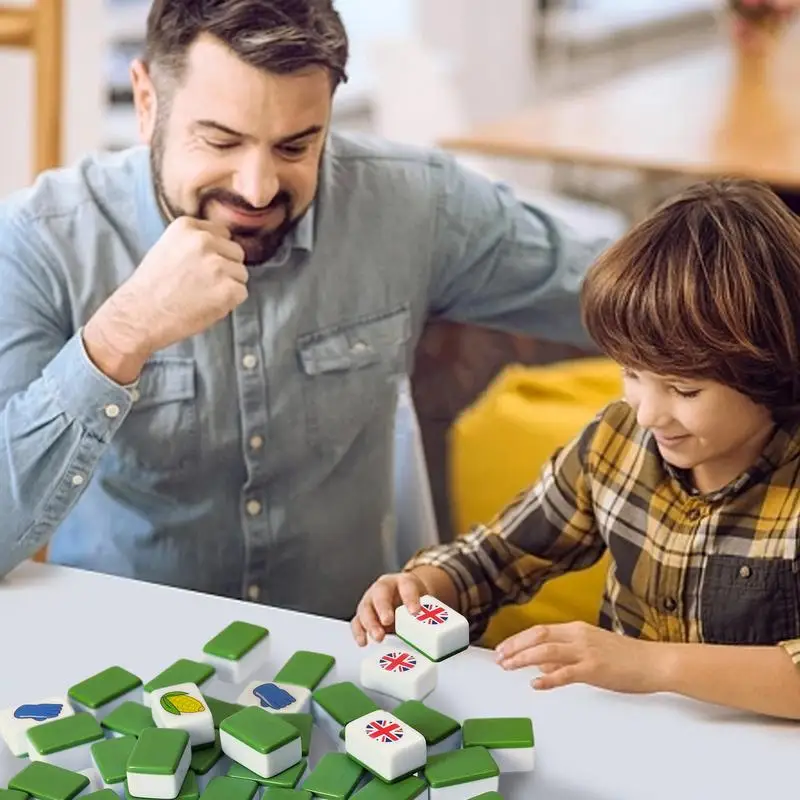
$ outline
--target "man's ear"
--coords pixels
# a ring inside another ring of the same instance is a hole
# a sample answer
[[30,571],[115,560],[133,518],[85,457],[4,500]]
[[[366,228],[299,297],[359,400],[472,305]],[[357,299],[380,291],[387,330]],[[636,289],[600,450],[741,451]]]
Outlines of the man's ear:
[[137,59],[132,62],[130,69],[131,82],[140,138],[147,146],[151,143],[157,116],[157,96],[154,83],[147,67],[141,60]]

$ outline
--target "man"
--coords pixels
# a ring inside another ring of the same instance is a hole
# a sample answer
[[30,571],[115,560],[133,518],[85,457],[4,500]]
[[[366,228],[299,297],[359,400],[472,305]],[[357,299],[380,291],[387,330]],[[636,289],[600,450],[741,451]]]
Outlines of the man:
[[397,380],[408,371],[423,322],[432,315],[492,325],[556,340],[584,342],[575,296],[585,269],[604,242],[581,242],[547,215],[517,203],[507,191],[461,170],[448,157],[330,134],[332,93],[345,75],[348,40],[330,0],[155,0],[148,19],[145,58],[131,67],[141,137],[150,146],[84,160],[78,167],[49,173],[0,209],[0,505],[6,514],[0,534],[0,575],[47,544],[54,562],[346,618],[352,615],[361,592],[383,570],[382,531],[391,503],[391,439]]

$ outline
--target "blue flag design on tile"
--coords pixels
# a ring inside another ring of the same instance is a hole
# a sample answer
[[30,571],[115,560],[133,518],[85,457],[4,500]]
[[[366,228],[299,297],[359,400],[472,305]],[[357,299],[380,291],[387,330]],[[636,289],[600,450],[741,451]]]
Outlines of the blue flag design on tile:
[[14,715],[15,719],[25,720],[29,719],[39,722],[56,718],[60,715],[63,708],[63,704],[51,703],[42,703],[38,704],[25,704],[20,706],[15,710]]
[[295,702],[296,698],[287,691],[273,683],[265,683],[260,685],[253,690],[253,694],[259,699],[262,707],[267,707],[278,710],[288,707]]

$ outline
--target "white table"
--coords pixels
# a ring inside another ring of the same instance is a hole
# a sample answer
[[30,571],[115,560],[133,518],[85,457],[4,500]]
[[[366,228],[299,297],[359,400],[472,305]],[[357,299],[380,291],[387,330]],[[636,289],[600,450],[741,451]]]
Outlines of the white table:
[[[764,720],[666,695],[642,697],[616,695],[581,686],[535,694],[528,685],[532,672],[503,673],[493,662],[490,652],[473,648],[440,665],[439,686],[429,700],[432,706],[458,719],[490,715],[525,715],[533,718],[537,752],[535,773],[501,777],[501,791],[507,800],[654,800],[777,797],[796,784],[800,725]],[[264,625],[271,630],[270,668],[277,670],[296,649],[314,649],[334,655],[338,661],[330,681],[357,680],[359,663],[366,653],[351,641],[346,623],[251,604],[63,568],[26,563],[0,583],[0,708],[65,691],[70,685],[112,664],[119,664],[147,680],[179,657],[196,658],[205,642],[231,621],[241,619]],[[227,700],[224,684],[217,682],[209,693]],[[325,737],[315,728],[317,747],[312,753],[312,764]]]

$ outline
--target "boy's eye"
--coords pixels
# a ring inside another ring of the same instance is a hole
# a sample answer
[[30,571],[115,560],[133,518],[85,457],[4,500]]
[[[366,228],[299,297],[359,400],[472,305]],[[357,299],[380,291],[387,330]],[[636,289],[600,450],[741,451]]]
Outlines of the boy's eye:
[[690,390],[682,390],[676,387],[673,387],[674,392],[681,397],[686,399],[690,399],[696,397],[700,394],[700,389]]

